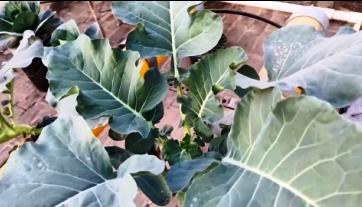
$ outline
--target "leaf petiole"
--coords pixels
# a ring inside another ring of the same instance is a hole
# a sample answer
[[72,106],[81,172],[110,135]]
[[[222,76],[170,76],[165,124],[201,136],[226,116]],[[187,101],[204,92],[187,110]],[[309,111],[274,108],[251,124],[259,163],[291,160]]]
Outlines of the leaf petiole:
[[1,125],[0,134],[0,143],[2,143],[19,136],[30,136],[28,135],[34,136],[39,135],[41,131],[41,129],[39,129],[32,127],[28,125],[23,124],[17,125],[13,125],[9,124],[7,120],[5,119],[1,113],[0,114],[0,127]]
[[13,96],[14,89],[14,79],[12,80],[8,83],[7,87],[9,91],[9,116],[11,119],[11,124],[13,127],[16,123],[15,124],[14,111],[14,101],[13,103],[14,95]]

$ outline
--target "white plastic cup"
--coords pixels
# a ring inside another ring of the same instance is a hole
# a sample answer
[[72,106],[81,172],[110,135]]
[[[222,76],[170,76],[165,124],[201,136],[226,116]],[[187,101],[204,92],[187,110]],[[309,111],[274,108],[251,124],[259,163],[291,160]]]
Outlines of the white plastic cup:
[[[288,20],[287,22],[288,26],[290,24],[300,24],[304,22],[307,24],[313,24],[316,28],[325,32],[328,30],[329,24],[329,19],[326,13],[321,9],[315,7],[309,6],[305,6],[295,11]],[[317,25],[314,24],[313,23],[314,20],[317,24]]]

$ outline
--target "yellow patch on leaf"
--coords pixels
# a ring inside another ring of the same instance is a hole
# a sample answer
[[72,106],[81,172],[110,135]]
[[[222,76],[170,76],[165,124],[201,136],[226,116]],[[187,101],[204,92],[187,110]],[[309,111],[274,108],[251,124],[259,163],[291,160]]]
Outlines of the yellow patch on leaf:
[[164,56],[160,55],[158,56],[156,56],[157,67],[159,68],[163,63],[165,63],[168,58],[168,56]]
[[147,59],[141,59],[139,65],[140,63],[140,73],[139,71],[140,76],[144,78],[145,73],[151,68],[153,67],[160,68],[163,63],[168,59],[168,56],[164,56],[160,55],[155,57]]
[[145,74],[150,68],[148,63],[147,60],[143,59],[140,61],[141,68],[139,72],[140,76],[143,77],[144,77]]

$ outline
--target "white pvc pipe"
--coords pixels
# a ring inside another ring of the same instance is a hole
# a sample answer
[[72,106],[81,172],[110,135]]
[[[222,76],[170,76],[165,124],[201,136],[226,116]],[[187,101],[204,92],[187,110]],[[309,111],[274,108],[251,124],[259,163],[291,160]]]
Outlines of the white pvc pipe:
[[[248,6],[257,7],[265,9],[275,10],[290,13],[292,13],[301,8],[307,6],[292,4],[293,3],[288,3],[273,1],[223,1],[228,3],[244,5]],[[323,10],[327,15],[329,19],[344,21],[352,23],[354,23],[354,29],[359,30],[360,30],[361,25],[362,21],[362,13],[349,11],[340,11],[328,8],[316,7],[314,7]]]

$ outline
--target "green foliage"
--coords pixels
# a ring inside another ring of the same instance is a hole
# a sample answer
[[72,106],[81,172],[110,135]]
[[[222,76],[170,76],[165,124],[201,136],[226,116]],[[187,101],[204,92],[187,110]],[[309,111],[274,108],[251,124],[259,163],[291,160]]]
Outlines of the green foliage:
[[[168,188],[163,178],[158,176],[164,169],[164,163],[153,156],[147,155],[138,156],[138,157],[133,156],[121,163],[118,168],[118,173],[115,173],[112,168],[111,161],[106,151],[99,141],[94,138],[86,123],[81,117],[60,117],[52,124],[44,129],[36,143],[27,143],[23,146],[13,153],[9,161],[9,165],[5,166],[5,171],[1,178],[0,187],[0,195],[2,199],[2,205],[11,206],[18,206],[27,203],[27,206],[69,206],[81,206],[93,203],[96,205],[118,206],[122,205],[129,206],[134,206],[133,200],[137,193],[137,189],[135,180],[148,180],[140,183],[141,186],[146,182],[152,182],[162,187],[167,194]],[[167,202],[170,198],[170,194],[162,196]],[[29,203],[29,199],[36,197],[36,201]],[[146,171],[150,171],[149,175],[139,174],[139,172],[145,173]],[[159,197],[154,201],[163,204]],[[134,174],[134,178],[130,175]]]
[[22,32],[28,29],[35,29],[36,26],[38,22],[38,16],[40,9],[39,4],[38,2],[34,2],[28,1],[29,2],[21,1],[12,1],[14,2],[9,2],[5,4],[4,13],[0,14],[0,16],[2,24],[0,26],[0,30],[2,31],[13,32]]
[[[9,206],[133,206],[138,187],[155,205],[167,205],[175,192],[182,206],[329,206],[359,206],[362,201],[360,179],[361,175],[362,127],[341,117],[334,108],[348,105],[361,95],[362,33],[344,27],[333,37],[327,38],[309,26],[289,26],[272,33],[264,42],[265,64],[270,82],[260,80],[256,71],[246,64],[246,53],[239,47],[212,50],[219,40],[223,31],[221,18],[213,12],[200,8],[201,2],[138,2],[124,1],[113,3],[113,13],[123,21],[136,27],[128,36],[125,51],[113,48],[101,33],[98,23],[92,24],[82,34],[73,20],[63,24],[50,10],[40,13],[38,3],[30,2],[7,3],[0,17],[0,48],[15,46],[22,37],[13,57],[0,69],[0,90],[9,96],[0,113],[0,143],[19,136],[39,136],[36,142],[28,142],[14,152],[0,174],[0,205]],[[36,128],[15,123],[13,119],[13,68],[22,68],[30,65],[34,58],[41,58],[48,70],[49,91],[48,97],[53,97],[60,116],[48,126]],[[164,116],[163,101],[171,81],[175,84],[181,119],[179,124],[184,130],[183,139],[173,138],[173,128],[168,125],[161,127],[157,124]],[[228,125],[221,123],[222,134],[215,133],[212,127],[226,118],[218,95],[227,90],[236,93],[241,99]],[[102,145],[90,128],[102,122],[100,129],[109,128],[109,136],[116,141],[124,141],[124,148]],[[171,57],[171,74],[162,74],[158,64],[142,65],[144,58],[157,58],[161,55]],[[180,71],[181,58],[201,56],[197,62]]]
[[207,169],[212,163],[216,162],[216,160],[209,158],[198,158],[200,159],[188,160],[182,161],[174,165],[166,175],[165,177],[169,186],[171,191],[174,192],[178,192],[182,190],[187,187],[187,186],[193,177],[199,172],[201,172]]
[[242,88],[255,87],[260,88],[277,87],[286,95],[295,95],[294,88],[299,87],[303,88],[306,94],[317,97],[330,103],[337,108],[348,106],[356,99],[362,95],[362,87],[360,83],[362,79],[362,71],[360,65],[362,62],[362,32],[350,33],[344,33],[338,34],[332,37],[324,37],[311,26],[289,26],[281,29],[271,34],[264,42],[265,66],[268,72],[270,82],[258,81],[245,77],[239,79],[237,84]]
[[59,100],[66,96],[73,87],[78,87],[80,92],[77,98],[78,105],[77,110],[80,114],[86,118],[98,118],[104,116],[110,116],[109,123],[112,129],[119,133],[126,134],[137,132],[144,138],[149,134],[152,123],[143,116],[143,113],[150,111],[158,105],[166,94],[167,86],[166,80],[162,77],[157,69],[149,70],[143,79],[140,75],[140,67],[136,65],[139,58],[138,52],[128,51],[120,51],[112,49],[108,41],[103,39],[97,40],[92,40],[88,37],[84,35],[80,35],[76,40],[68,42],[52,49],[47,57],[48,65],[48,78],[52,94]]
[[71,20],[61,25],[57,28],[54,31],[51,35],[50,44],[53,46],[57,46],[68,41],[72,41],[77,39],[77,38],[80,34],[80,32],[75,21],[73,20]]
[[[361,190],[361,186],[356,180],[362,166],[357,158],[361,156],[362,142],[361,138],[362,128],[342,118],[330,104],[312,97],[304,96],[289,98],[278,103],[271,109],[272,91],[254,91],[250,93],[241,101],[236,112],[233,125],[228,140],[228,155],[222,161],[220,165],[210,172],[197,179],[191,186],[185,197],[185,206],[208,206],[211,199],[214,206],[233,206],[238,205],[245,206],[259,203],[277,206],[283,206],[289,204],[293,206],[358,206],[362,195],[354,193]],[[250,117],[250,114],[258,114],[253,108],[261,99],[270,102],[259,109],[269,112]],[[206,193],[204,190],[213,188]]]
[[113,13],[123,21],[133,25],[137,25],[135,29],[128,36],[126,45],[128,49],[139,51],[142,57],[153,57],[157,55],[170,55],[173,59],[173,66],[176,78],[179,79],[177,70],[179,59],[183,57],[194,56],[202,54],[210,50],[216,45],[222,34],[222,22],[220,17],[216,14],[210,11],[206,10],[192,12],[191,10],[200,2],[182,1],[161,1],[143,2],[121,1],[113,3]]
[[[17,37],[22,36],[22,33],[28,30],[32,30],[40,40],[41,39],[46,45],[49,38],[54,29],[62,23],[62,20],[56,17],[54,12],[47,10],[41,13],[40,14],[40,9],[39,2],[29,1],[11,1],[4,4],[3,13],[0,13],[0,40],[1,44],[0,46],[3,50],[16,45]],[[11,42],[8,38],[13,37]]]
[[183,160],[190,160],[194,158],[198,157],[203,154],[202,153],[200,149],[200,147],[196,142],[191,139],[191,136],[188,135],[180,142],[177,140],[170,139],[166,140],[163,146],[162,152],[163,158],[164,159],[169,162],[170,166],[171,165],[175,164]]
[[218,50],[214,53],[203,56],[200,61],[191,66],[189,73],[189,77],[184,81],[190,90],[183,105],[183,111],[186,115],[185,121],[195,128],[197,132],[205,136],[212,136],[209,126],[209,125],[217,121],[223,117],[223,109],[220,103],[216,98],[216,94],[225,89],[235,90],[235,81],[236,71],[240,66],[246,62],[246,56],[243,50],[238,47],[232,47],[230,48]]

